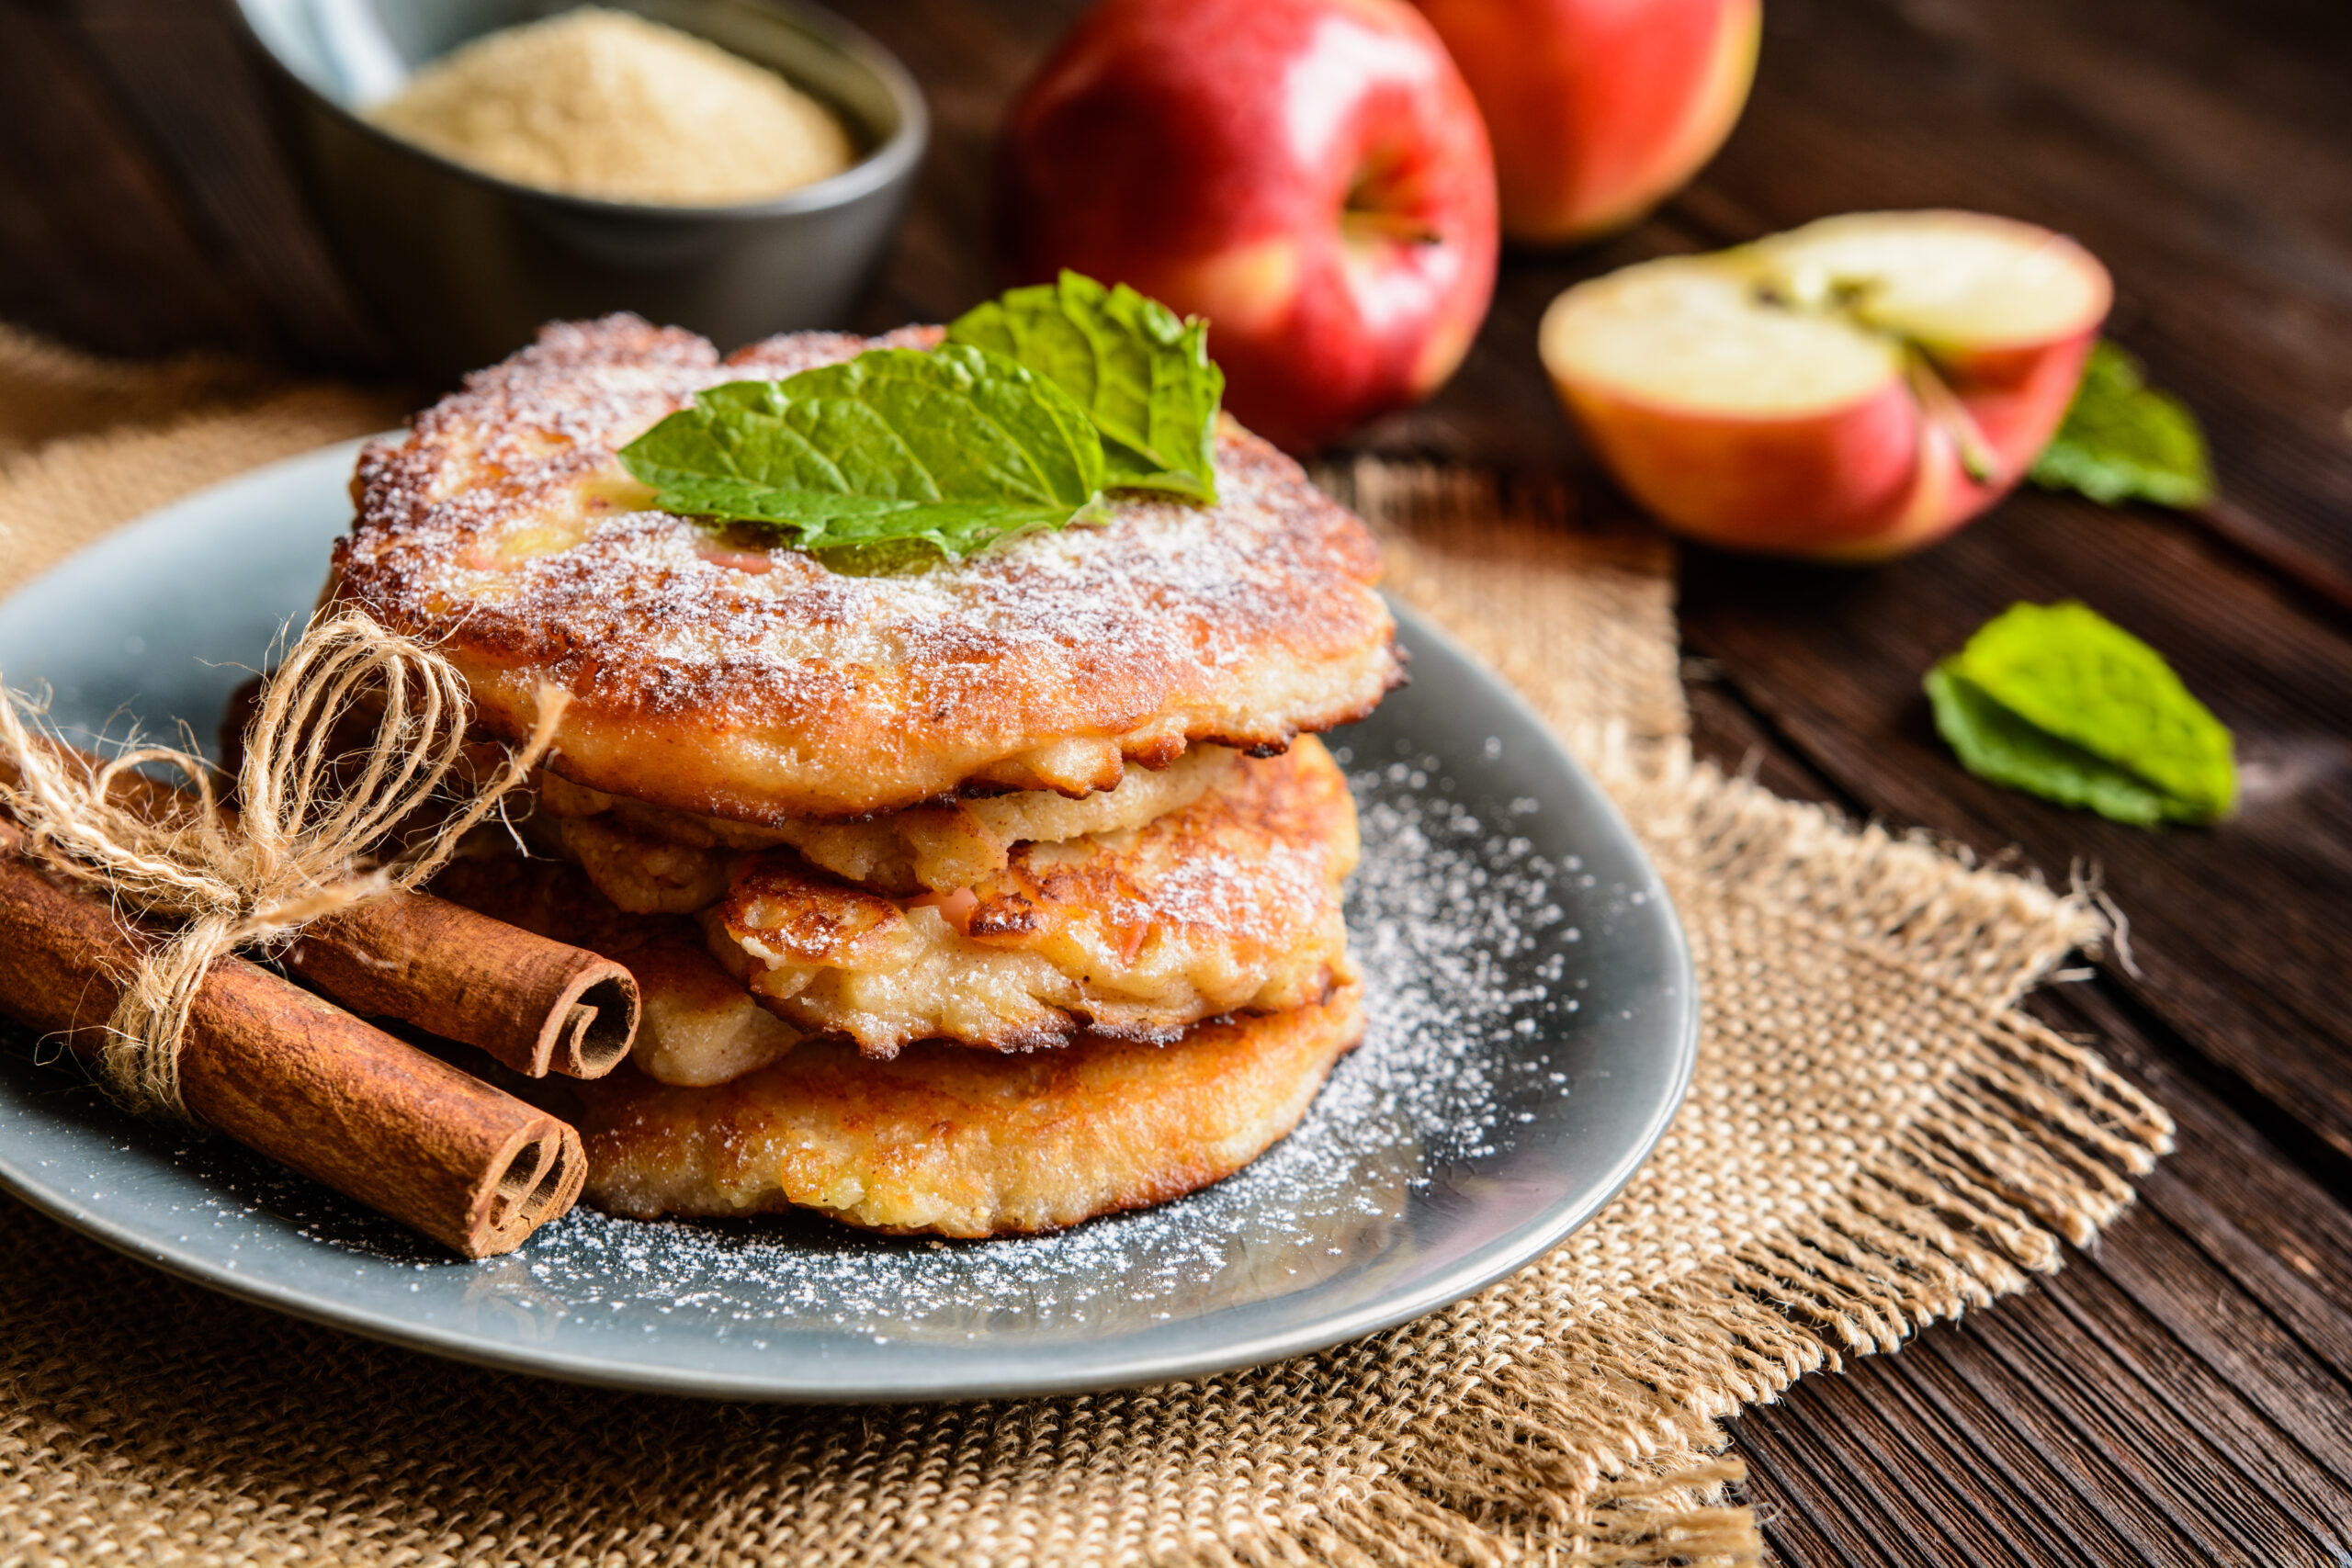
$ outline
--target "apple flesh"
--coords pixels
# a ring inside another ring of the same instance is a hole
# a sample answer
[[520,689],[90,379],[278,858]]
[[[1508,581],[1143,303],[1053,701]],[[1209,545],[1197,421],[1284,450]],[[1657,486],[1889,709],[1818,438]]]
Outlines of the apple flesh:
[[999,143],[995,199],[1000,260],[1015,281],[1047,280],[1064,267],[1131,287],[1210,323],[1209,349],[1227,376],[1227,405],[1239,420],[1294,451],[1306,451],[1350,426],[1426,396],[1453,373],[1482,321],[1492,292],[1498,242],[1492,157],[1476,103],[1433,31],[1403,0],[1105,0],[1085,15],[1017,98]]
[[1498,168],[1502,231],[1517,242],[1549,245],[1578,242],[1627,226],[1679,187],[1722,146],[1743,109],[1755,72],[1762,0],[1414,0],[1443,39],[1484,112]]
[[1944,536],[2014,488],[2062,420],[2112,295],[2106,269],[2075,242],[2032,225],[1971,212],[1849,214],[1726,252],[1645,262],[1568,289],[1548,310],[1539,333],[1541,355],[1564,405],[1617,482],[1665,524],[1727,547],[1829,559],[1865,560],[1896,557]]

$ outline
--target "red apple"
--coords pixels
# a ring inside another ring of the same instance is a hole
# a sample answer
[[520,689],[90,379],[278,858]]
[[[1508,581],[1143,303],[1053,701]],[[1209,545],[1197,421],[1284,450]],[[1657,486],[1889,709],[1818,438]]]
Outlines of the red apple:
[[1403,0],[1105,0],[1084,16],[1015,102],[999,145],[995,218],[1002,261],[1017,280],[1046,280],[1063,267],[1127,285],[1210,322],[1210,351],[1228,377],[1228,405],[1240,420],[1292,450],[1306,450],[1361,421],[1424,398],[1455,370],[1483,319],[1492,291],[1498,243],[1492,159],[1476,103],[1433,31]]
[[1485,113],[1498,168],[1502,230],[1513,239],[1541,245],[1585,240],[1630,224],[1683,185],[1718,149],[1741,114],[1754,73],[1762,0],[1414,0],[1443,39]]
[[1549,308],[1540,329],[1541,355],[1565,406],[1621,485],[1665,523],[1702,539],[1739,549],[1859,561],[1898,556],[1945,536],[2011,490],[2062,420],[2112,295],[2107,270],[2075,241],[2027,223],[1957,210],[1859,214],[1829,219],[1731,251],[1642,263],[1570,288]]

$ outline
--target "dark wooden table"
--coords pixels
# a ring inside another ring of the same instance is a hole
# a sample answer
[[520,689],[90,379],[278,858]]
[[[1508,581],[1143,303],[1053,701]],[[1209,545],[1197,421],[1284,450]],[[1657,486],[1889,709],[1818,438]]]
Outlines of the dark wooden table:
[[[2180,1118],[2180,1145],[2101,1244],[2029,1292],[1743,1416],[1736,1432],[1773,1547],[1792,1563],[2352,1563],[2352,11],[2340,0],[1770,0],[1756,96],[1727,149],[1694,186],[1634,231],[1582,254],[1509,256],[1493,316],[1462,375],[1429,406],[1363,433],[1361,446],[1571,474],[1587,507],[1622,513],[1556,413],[1532,352],[1535,315],[1570,280],[1661,251],[1710,248],[1846,209],[1951,205],[2013,214],[2073,232],[2109,263],[2120,289],[2112,332],[2194,407],[2212,435],[2226,501],[2194,517],[2022,493],[1923,558],[1868,571],[1806,570],[1693,552],[1682,607],[1701,749],[1779,789],[2018,859],[2057,879],[2090,867],[2131,919],[2131,966],[2113,961],[2032,1002],[2056,1028],[2089,1034]],[[274,152],[218,0],[0,0],[0,317],[100,351],[142,356],[207,345],[340,376],[382,375],[383,350],[346,297]],[[2146,833],[1991,788],[1961,773],[1934,738],[1917,682],[1927,664],[2012,600],[2081,596],[2163,649],[2239,736],[2247,778],[2243,814],[2215,830]],[[850,8],[915,69],[939,120],[921,196],[870,324],[944,318],[990,288],[980,257],[988,141],[1008,96],[1076,8],[1069,0],[879,0]]]

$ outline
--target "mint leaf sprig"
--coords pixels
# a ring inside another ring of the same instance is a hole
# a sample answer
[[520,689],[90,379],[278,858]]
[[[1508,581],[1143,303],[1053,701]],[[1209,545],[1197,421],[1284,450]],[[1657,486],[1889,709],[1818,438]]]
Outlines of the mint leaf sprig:
[[794,530],[796,546],[813,551],[922,540],[955,559],[1022,532],[1059,527],[1100,514],[1106,471],[1102,445],[1084,410],[1056,384],[1000,355],[952,344],[933,351],[881,349],[774,382],[744,381],[711,388],[619,451],[625,468],[657,491],[653,504],[662,510],[724,521],[765,524]]
[[1939,662],[1924,678],[1938,729],[1969,771],[1985,779],[2128,823],[2207,822],[2229,816],[2237,802],[2237,775],[2231,735],[2152,648],[2077,602],[2044,606],[2018,603],[1979,629],[1958,652]]
[[949,325],[947,339],[1002,354],[1054,381],[1083,405],[1102,438],[1112,487],[1164,490],[1203,502],[1215,502],[1214,430],[1224,387],[1224,375],[1207,355],[1205,321],[1184,318],[1123,284],[1109,287],[1066,269],[1055,284],[1016,288],[966,313]]
[[1111,288],[1067,271],[1057,285],[1017,289],[961,317],[937,350],[881,349],[776,381],[742,381],[709,389],[618,452],[623,467],[654,491],[653,507],[713,522],[788,529],[797,548],[842,553],[844,568],[902,561],[907,547],[928,545],[953,560],[1023,533],[1102,518],[1105,488],[1148,488],[1213,504],[1215,431],[1224,377],[1206,355],[1204,321],[1184,319],[1123,285]]
[[2104,338],[2094,344],[2078,388],[2057,433],[2031,468],[2030,478],[2044,488],[2075,490],[2108,506],[2136,498],[2176,508],[2191,508],[2211,500],[2215,487],[2207,445],[2192,415],[2177,399],[2147,384],[2140,362]]

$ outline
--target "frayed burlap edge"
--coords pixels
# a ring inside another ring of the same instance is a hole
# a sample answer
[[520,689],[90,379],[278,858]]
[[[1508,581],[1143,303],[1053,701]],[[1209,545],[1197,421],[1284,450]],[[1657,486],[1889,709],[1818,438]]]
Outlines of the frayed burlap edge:
[[[2133,1199],[2131,1182],[2171,1145],[2170,1117],[2087,1052],[2006,1005],[2064,953],[2101,932],[2090,906],[1998,873],[1962,872],[1940,851],[1785,801],[1679,755],[1664,771],[1632,768],[1622,747],[1600,775],[1620,799],[1641,801],[1644,833],[1670,890],[1702,880],[1737,899],[1786,908],[1794,902],[1923,974],[1922,1006],[1949,1011],[1970,1033],[1925,1109],[1796,1218],[1677,1274],[1598,1301],[1565,1332],[1484,1370],[1475,1386],[1388,1434],[1398,1461],[1382,1484],[1246,1551],[1203,1553],[1198,1562],[1672,1563],[1744,1564],[1763,1560],[1753,1512],[1729,1501],[1745,1468],[1724,1453],[1724,1419],[1849,1356],[1893,1350],[1920,1328],[2025,1287],[2030,1274],[2061,1266],[2060,1239],[2086,1245]],[[1454,1310],[1457,1318],[1524,1316],[1523,1296],[1550,1285],[1544,1264]],[[1966,979],[1947,988],[1927,976],[1955,966]]]
[[[1355,504],[1383,536],[1392,592],[1437,619],[1521,689],[1585,760],[1634,826],[1679,906],[1695,908],[1700,895],[1804,915],[1907,972],[1945,1028],[1967,1043],[1944,1064],[1933,1095],[1883,1146],[1858,1154],[1844,1181],[1745,1244],[1595,1303],[1569,1330],[1491,1369],[1453,1405],[1396,1434],[1409,1460],[1354,1509],[1327,1509],[1315,1530],[1267,1551],[1266,1561],[1309,1561],[1746,1564],[1763,1560],[1753,1512],[1731,1502],[1746,1468],[1724,1451],[1724,1419],[1853,1354],[1893,1351],[1920,1328],[2013,1292],[2063,1263],[2060,1239],[2086,1246],[2133,1200],[2132,1181],[2172,1146],[2172,1118],[2087,1050],[2065,1040],[2013,1006],[2068,953],[2104,939],[2109,925],[2088,897],[1971,865],[1922,839],[1849,824],[1829,809],[1789,802],[1691,758],[1679,686],[1665,547],[1649,535],[1577,531],[1565,489],[1507,484],[1475,469],[1363,460],[1317,479]],[[1544,1263],[1454,1311],[1501,1311],[1548,1270]],[[1598,648],[1604,681],[1563,676],[1554,649]],[[1532,611],[1524,601],[1555,586],[1572,572],[1580,602]],[[1578,614],[1610,620],[1597,640],[1557,623]]]

